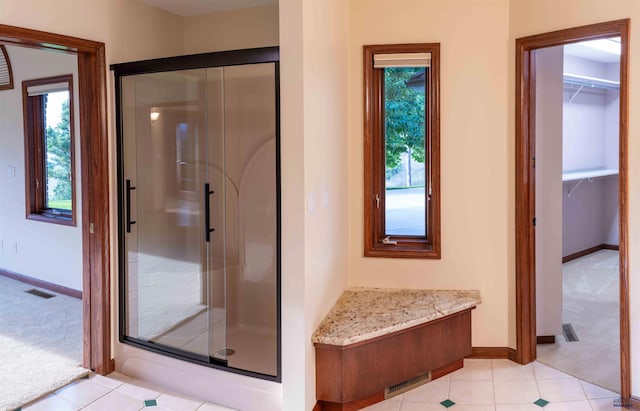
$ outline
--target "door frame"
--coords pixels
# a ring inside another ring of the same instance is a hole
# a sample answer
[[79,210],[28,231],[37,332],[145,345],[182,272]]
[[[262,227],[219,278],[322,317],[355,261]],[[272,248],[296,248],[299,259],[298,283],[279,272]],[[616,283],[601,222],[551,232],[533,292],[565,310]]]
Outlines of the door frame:
[[620,36],[621,40],[620,73],[619,144],[619,203],[620,295],[620,350],[621,396],[629,399],[631,394],[628,256],[628,152],[629,68],[629,18],[540,34],[516,39],[516,174],[515,178],[516,254],[516,334],[517,338],[516,361],[524,365],[536,359],[536,293],[535,270],[535,231],[533,223],[535,216],[535,171],[534,167],[535,145],[535,78],[532,52],[537,49],[608,37]]
[[111,356],[110,279],[110,233],[109,192],[107,110],[106,87],[106,64],[104,43],[40,31],[0,24],[0,44],[6,44],[76,54],[78,58],[78,65],[81,169],[83,285],[82,301],[83,325],[83,366],[103,375],[114,371],[114,362]]

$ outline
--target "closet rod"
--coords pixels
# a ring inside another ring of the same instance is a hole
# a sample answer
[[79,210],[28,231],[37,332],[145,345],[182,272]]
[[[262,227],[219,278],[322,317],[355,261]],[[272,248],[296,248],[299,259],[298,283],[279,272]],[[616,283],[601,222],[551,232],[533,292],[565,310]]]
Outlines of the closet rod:
[[578,75],[569,73],[564,73],[563,76],[564,83],[595,88],[615,90],[619,90],[620,84],[618,81],[614,81],[603,79],[587,76]]

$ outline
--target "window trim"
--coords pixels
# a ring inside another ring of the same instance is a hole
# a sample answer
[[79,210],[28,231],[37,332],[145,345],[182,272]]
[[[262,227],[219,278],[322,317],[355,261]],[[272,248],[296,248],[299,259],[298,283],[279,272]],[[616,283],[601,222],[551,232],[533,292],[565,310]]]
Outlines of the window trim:
[[[422,43],[418,44],[363,45],[364,97],[364,256],[373,257],[441,259],[440,204],[440,117],[439,113],[440,101],[440,43]],[[383,70],[373,68],[373,55],[389,53],[431,53],[430,78],[427,87],[425,134],[425,155],[430,161],[425,168],[427,179],[431,184],[431,195],[428,201],[425,197],[427,238],[415,236],[388,236],[390,241],[397,241],[397,245],[382,243],[385,236],[385,146]],[[380,193],[380,207],[376,207],[376,193]]]
[[[75,142],[74,107],[73,74],[30,80],[22,81],[24,133],[25,163],[25,193],[26,219],[70,226],[76,226],[76,206]],[[44,171],[43,147],[45,127],[43,113],[40,108],[41,106],[42,96],[28,96],[28,87],[59,83],[68,83],[69,87],[70,141],[71,194],[72,208],[70,213],[59,213],[45,207],[46,202],[45,183],[39,189],[34,182],[38,178],[43,181]]]

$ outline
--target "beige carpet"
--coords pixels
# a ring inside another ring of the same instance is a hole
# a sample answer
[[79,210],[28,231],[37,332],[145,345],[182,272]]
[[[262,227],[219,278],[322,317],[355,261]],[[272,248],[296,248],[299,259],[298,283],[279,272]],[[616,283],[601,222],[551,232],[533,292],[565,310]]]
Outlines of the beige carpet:
[[567,342],[562,335],[556,337],[556,344],[538,344],[538,361],[584,380],[616,392],[620,392],[619,327],[619,252],[611,250],[602,250],[563,264],[563,323],[571,323],[578,338],[579,342]]
[[0,411],[12,410],[43,395],[53,391],[90,372],[80,366],[82,355],[82,304],[81,300],[54,293],[55,297],[46,299],[28,294],[23,291],[32,290],[33,286],[0,276]]

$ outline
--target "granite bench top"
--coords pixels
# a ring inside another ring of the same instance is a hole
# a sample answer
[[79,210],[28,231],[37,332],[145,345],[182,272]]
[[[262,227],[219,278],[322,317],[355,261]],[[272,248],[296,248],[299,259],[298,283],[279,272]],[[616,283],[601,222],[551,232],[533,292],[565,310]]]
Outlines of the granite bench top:
[[481,300],[479,290],[448,290],[360,288],[356,287],[348,289],[344,292],[313,334],[312,339],[313,343],[343,346],[367,340],[425,323],[458,312],[475,307]]

